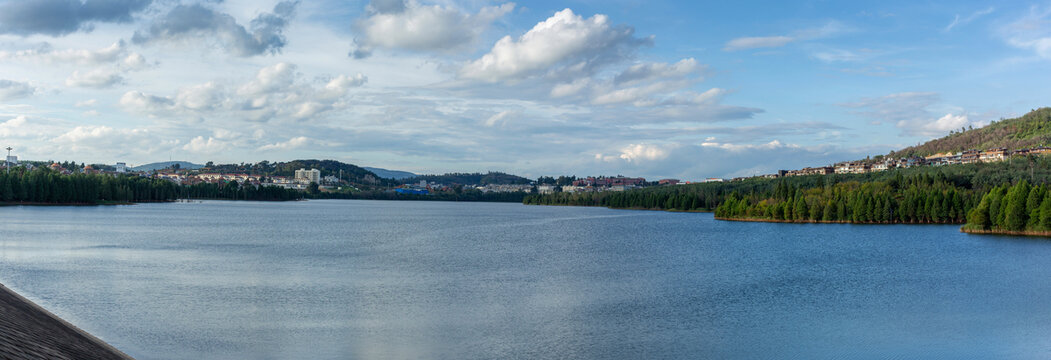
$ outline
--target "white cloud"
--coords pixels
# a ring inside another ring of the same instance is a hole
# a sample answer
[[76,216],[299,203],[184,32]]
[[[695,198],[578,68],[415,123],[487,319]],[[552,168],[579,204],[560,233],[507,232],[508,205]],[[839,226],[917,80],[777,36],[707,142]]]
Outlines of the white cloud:
[[0,123],[0,137],[10,137],[23,136],[27,135],[30,130],[26,116],[22,115],[12,118]]
[[183,146],[182,149],[191,152],[201,154],[213,154],[221,152],[228,149],[229,146],[227,142],[218,139],[213,137],[204,138],[203,136],[197,136],[188,143]]
[[967,115],[949,113],[941,117],[937,116],[934,109],[946,107],[938,105],[942,102],[938,93],[924,92],[908,92],[892,94],[876,98],[867,98],[853,103],[841,104],[847,107],[857,109],[855,113],[875,119],[879,123],[887,122],[892,123],[902,130],[902,135],[909,136],[921,136],[926,137],[946,135],[948,131],[971,126],[982,126],[986,122],[970,120]]
[[668,156],[668,152],[664,149],[656,145],[646,144],[631,144],[621,150],[619,158],[630,162],[649,161],[661,160]]
[[36,48],[16,51],[0,51],[0,60],[7,61],[13,60],[30,61],[48,63],[66,63],[86,65],[97,65],[113,63],[117,61],[126,51],[126,47],[124,41],[119,41],[106,47],[94,50],[80,49],[74,49],[54,50],[51,44],[47,43],[42,44]]
[[72,129],[51,138],[47,143],[55,154],[60,154],[68,156],[75,156],[85,153],[106,153],[118,156],[126,156],[130,154],[154,154],[160,151],[169,149],[175,144],[158,137],[147,129],[137,129],[115,128],[107,126],[77,126]]
[[1042,58],[1047,59],[1051,59],[1051,26],[1047,26],[1051,19],[1051,8],[1043,9],[1033,6],[1025,16],[1001,28],[1000,32],[1004,37],[1007,43],[1011,46],[1032,51]]
[[517,110],[504,110],[493,115],[488,118],[484,123],[486,127],[492,127],[498,125],[504,125],[510,120],[521,115],[521,112]]
[[243,95],[257,95],[285,91],[292,85],[295,79],[295,74],[296,66],[293,64],[283,62],[260,69],[253,80],[244,85],[239,89],[239,93]]
[[313,101],[309,101],[301,104],[296,108],[296,112],[292,116],[298,119],[306,119],[314,116],[324,111],[332,109],[329,105],[322,104],[318,102]]
[[687,58],[672,64],[659,62],[638,64],[632,66],[626,69],[614,77],[614,83],[619,84],[632,84],[649,80],[667,78],[682,78],[694,73],[701,67],[694,58]]
[[356,58],[369,57],[375,48],[446,52],[458,50],[465,45],[471,44],[493,22],[513,10],[515,6],[512,2],[497,6],[485,7],[475,14],[470,14],[448,6],[436,5],[423,5],[414,0],[405,1],[385,1],[369,4],[370,15],[358,20],[354,26],[359,35],[355,40],[355,48],[350,55]]
[[757,37],[741,37],[732,39],[725,44],[723,48],[724,51],[737,51],[761,48],[772,48],[781,47],[794,42],[823,38],[849,31],[850,29],[842,23],[835,21],[830,21],[820,27],[796,31],[788,35],[763,36]]
[[73,87],[104,88],[110,87],[120,83],[124,80],[120,73],[108,68],[102,68],[84,72],[78,70],[74,71],[65,82],[66,86]]
[[367,77],[362,74],[351,75],[339,75],[327,80],[304,81],[295,64],[283,62],[261,68],[250,80],[240,83],[212,81],[182,88],[172,96],[149,95],[139,91],[129,91],[121,98],[120,105],[130,112],[165,118],[184,118],[188,116],[200,119],[218,116],[230,116],[250,121],[267,121],[275,118],[300,120],[317,117],[332,110],[348,106],[345,102],[349,89],[361,86],[367,82]]
[[28,97],[34,94],[37,89],[28,83],[9,80],[0,79],[0,101],[13,100]]
[[222,105],[225,99],[224,88],[215,82],[208,82],[206,83],[182,89],[178,92],[175,98],[175,104],[181,107],[194,110],[212,110]]
[[762,48],[780,47],[798,40],[797,38],[788,36],[768,36],[766,37],[744,37],[732,39],[724,46],[723,50],[728,51],[735,51]]
[[122,68],[129,70],[139,70],[144,68],[147,66],[147,62],[144,56],[138,53],[133,53],[125,57],[122,61]]
[[986,122],[974,121],[970,120],[967,115],[959,115],[950,113],[932,121],[916,121],[902,120],[898,122],[897,126],[903,128],[915,133],[928,136],[935,136],[944,135],[953,130],[960,130],[971,126],[978,127],[986,125]]
[[638,47],[652,44],[652,37],[643,39],[634,37],[634,29],[626,26],[613,26],[606,15],[598,14],[586,19],[574,13],[569,9],[563,9],[544,21],[539,23],[526,33],[516,39],[506,36],[498,41],[488,53],[464,66],[459,73],[462,78],[494,82],[519,79],[554,70],[557,65],[563,69],[578,73],[586,73],[603,64],[619,61],[633,54]]
[[334,78],[327,83],[324,88],[324,96],[328,98],[336,98],[344,96],[349,89],[364,86],[369,79],[361,73],[351,76],[345,75],[341,75]]
[[730,151],[739,152],[751,150],[773,150],[785,148],[800,148],[800,146],[795,144],[785,144],[778,140],[773,140],[767,143],[757,144],[744,144],[722,143],[716,142],[713,137],[705,140],[707,141],[701,143],[701,147],[717,148]]
[[995,11],[995,7],[988,7],[988,8],[976,11],[967,17],[961,18],[959,14],[956,14],[953,20],[944,30],[945,32],[949,32],[955,27],[961,25],[965,25],[976,20],[981,17],[990,14]]
[[88,100],[80,101],[76,103],[75,104],[74,106],[79,108],[86,107],[93,107],[97,104],[97,100],[95,99],[90,99]]
[[550,92],[550,97],[565,97],[575,95],[579,93],[591,84],[590,78],[581,78],[569,83],[563,83],[555,85]]
[[275,150],[290,150],[297,149],[309,146],[317,142],[313,139],[303,136],[299,136],[290,139],[287,141],[270,144],[262,146],[258,150],[262,151]]
[[852,51],[840,49],[832,49],[834,50],[821,51],[814,53],[813,57],[823,62],[829,63],[838,62],[849,62],[861,60],[862,56]]

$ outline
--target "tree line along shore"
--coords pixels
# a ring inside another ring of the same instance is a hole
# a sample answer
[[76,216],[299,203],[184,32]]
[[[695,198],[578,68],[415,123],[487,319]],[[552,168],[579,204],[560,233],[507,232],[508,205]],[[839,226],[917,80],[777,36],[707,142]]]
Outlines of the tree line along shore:
[[73,205],[119,204],[149,202],[166,202],[181,199],[214,199],[276,201],[301,199],[305,196],[302,192],[276,187],[265,187],[243,186],[235,182],[224,184],[205,183],[183,186],[165,180],[128,175],[78,174],[64,174],[45,168],[28,169],[19,167],[0,173],[0,203],[7,204],[54,205],[58,204]]
[[963,230],[968,232],[1043,235],[1051,234],[1051,194],[1046,184],[1051,182],[1051,157],[1029,156],[1013,158],[1003,162],[900,169],[876,173],[798,176],[773,179],[754,179],[724,183],[706,183],[642,189],[615,193],[563,193],[527,196],[523,203],[541,205],[601,206],[610,208],[684,211],[713,211],[718,219],[726,220],[806,223],[935,224],[965,224]]
[[463,189],[426,195],[400,194],[380,189],[375,189],[352,192],[321,192],[314,186],[306,191],[275,186],[266,186],[240,183],[236,181],[209,183],[180,184],[164,179],[134,175],[77,173],[67,174],[44,167],[29,169],[22,167],[14,167],[9,171],[0,171],[0,205],[100,205],[154,202],[170,202],[182,199],[207,200],[288,201],[307,199],[360,199],[393,200],[461,201],[521,202],[526,194],[520,192],[502,193],[487,193],[472,189]]

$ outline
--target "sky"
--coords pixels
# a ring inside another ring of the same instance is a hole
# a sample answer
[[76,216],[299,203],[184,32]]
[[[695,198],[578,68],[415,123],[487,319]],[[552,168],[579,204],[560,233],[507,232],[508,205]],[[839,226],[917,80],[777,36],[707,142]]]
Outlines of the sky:
[[529,177],[548,175],[619,175],[690,180],[753,175],[864,158],[1051,105],[1051,2],[897,1],[658,1],[584,0],[511,2],[479,0],[272,1],[262,0],[0,0],[0,144],[22,159],[137,164],[170,160],[225,163],[322,159],[421,173],[504,171]]

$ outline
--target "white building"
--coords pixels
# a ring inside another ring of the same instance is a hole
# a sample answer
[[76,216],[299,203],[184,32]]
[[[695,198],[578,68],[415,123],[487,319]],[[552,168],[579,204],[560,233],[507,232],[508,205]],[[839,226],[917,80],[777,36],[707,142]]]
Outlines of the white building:
[[126,163],[122,162],[118,162],[115,166],[115,172],[118,173],[125,173],[127,172],[127,168]]
[[295,171],[295,175],[294,177],[297,182],[316,183],[320,183],[320,170],[314,169],[307,170],[305,169],[300,169]]
[[555,191],[556,186],[554,185],[538,185],[537,187],[537,191],[541,194],[553,194]]
[[328,184],[337,184],[341,181],[340,180],[337,176],[330,175],[324,177],[322,182]]

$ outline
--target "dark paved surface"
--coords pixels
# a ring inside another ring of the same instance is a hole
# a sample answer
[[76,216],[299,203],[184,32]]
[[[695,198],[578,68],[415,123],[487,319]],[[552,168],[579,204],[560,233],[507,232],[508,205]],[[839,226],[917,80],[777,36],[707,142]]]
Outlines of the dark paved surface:
[[0,358],[5,359],[131,359],[127,355],[89,334],[62,320],[0,284]]

